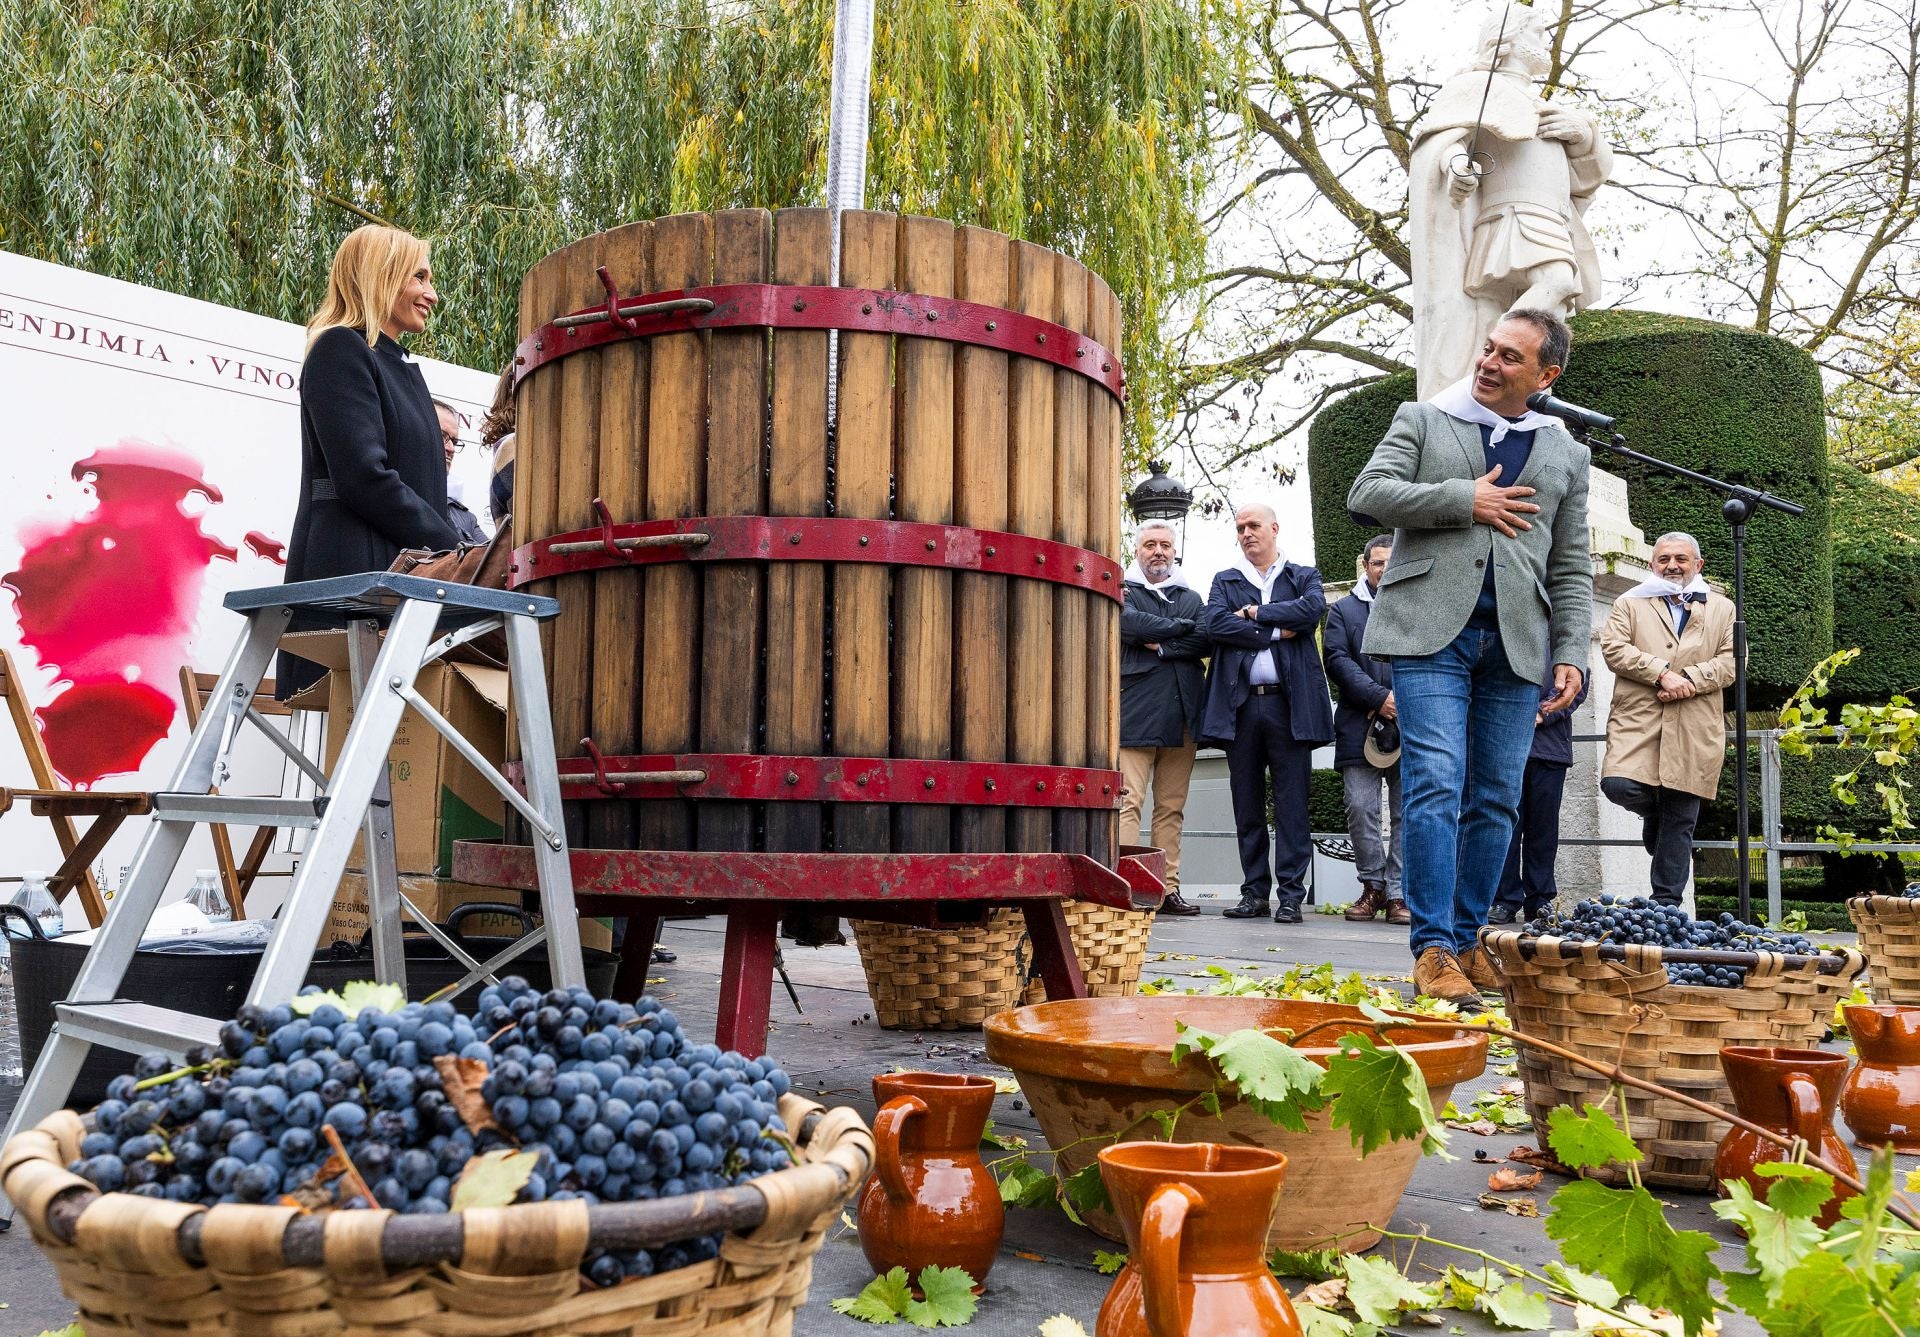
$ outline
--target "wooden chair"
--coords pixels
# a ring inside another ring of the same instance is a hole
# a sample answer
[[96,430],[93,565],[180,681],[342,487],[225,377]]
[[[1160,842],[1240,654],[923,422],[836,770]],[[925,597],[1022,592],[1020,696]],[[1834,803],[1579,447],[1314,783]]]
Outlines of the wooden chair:
[[[257,828],[244,857],[237,862],[227,825],[215,823],[208,826],[223,891],[235,919],[244,918],[245,900],[257,879],[263,876],[286,876],[282,873],[263,872],[262,866],[271,849],[278,828],[267,826]],[[186,706],[189,727],[197,726],[210,694],[217,683],[217,674],[196,673],[190,666],[182,666],[180,673],[181,696]],[[261,681],[252,702],[253,708],[263,716],[291,718],[293,711],[290,706],[273,698],[275,683],[269,678]]]
[[[0,649],[0,691],[33,780],[33,788],[0,788],[0,814],[8,811],[19,801],[27,801],[33,814],[49,820],[64,860],[48,887],[57,898],[77,890],[90,925],[97,927],[105,920],[106,904],[90,867],[125,817],[145,814],[151,807],[146,793],[93,791],[76,792],[61,787],[28,702],[24,683],[18,676],[9,653]],[[77,829],[74,817],[94,817],[84,834]]]

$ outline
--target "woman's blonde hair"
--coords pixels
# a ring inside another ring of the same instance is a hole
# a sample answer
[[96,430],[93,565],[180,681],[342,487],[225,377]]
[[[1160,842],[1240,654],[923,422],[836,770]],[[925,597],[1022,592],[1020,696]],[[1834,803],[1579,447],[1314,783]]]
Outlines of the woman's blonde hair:
[[344,326],[361,331],[370,347],[374,344],[408,277],[428,264],[430,244],[401,229],[370,223],[354,230],[342,241],[332,264],[325,298],[307,324],[308,348],[327,329]]

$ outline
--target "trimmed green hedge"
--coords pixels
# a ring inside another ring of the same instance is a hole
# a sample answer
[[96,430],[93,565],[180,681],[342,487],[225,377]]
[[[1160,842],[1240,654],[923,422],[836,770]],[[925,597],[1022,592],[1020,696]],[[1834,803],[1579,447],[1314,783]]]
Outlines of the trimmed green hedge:
[[[1754,705],[1780,701],[1833,646],[1833,573],[1827,493],[1828,477],[1823,400],[1816,366],[1804,352],[1781,340],[1709,321],[1630,311],[1607,311],[1576,317],[1573,363],[1558,388],[1565,398],[1616,414],[1629,443],[1679,464],[1763,488],[1807,507],[1799,519],[1764,510],[1749,524],[1747,586]],[[1370,533],[1347,518],[1344,501],[1353,480],[1390,424],[1397,406],[1414,395],[1414,376],[1403,372],[1328,405],[1316,418],[1309,433],[1308,459],[1318,561],[1330,578],[1348,578],[1354,555]],[[1628,479],[1632,518],[1650,540],[1668,530],[1687,530],[1702,540],[1712,576],[1731,578],[1729,542],[1718,495],[1617,458],[1602,458],[1603,467]]]
[[1312,772],[1309,800],[1309,813],[1310,829],[1317,832],[1346,832],[1343,782],[1338,771],[1331,769],[1318,769]]
[[1834,679],[1833,699],[1883,702],[1894,694],[1920,694],[1920,536],[1920,501],[1886,486],[1846,465],[1831,466],[1833,526],[1834,648],[1860,647],[1863,655]]

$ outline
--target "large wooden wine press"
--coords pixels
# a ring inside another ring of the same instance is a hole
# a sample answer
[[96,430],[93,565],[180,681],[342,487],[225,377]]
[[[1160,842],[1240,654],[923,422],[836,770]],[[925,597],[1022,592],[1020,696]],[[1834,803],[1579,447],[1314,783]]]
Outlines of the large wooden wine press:
[[[577,893],[587,912],[632,916],[622,988],[638,991],[661,910],[692,899],[729,914],[720,1043],[756,1053],[764,1040],[776,921],[794,903],[856,903],[858,916],[926,922],[1012,903],[1025,909],[1039,970],[1054,997],[1085,992],[1059,906],[1064,897],[1142,909],[1158,902],[1157,878],[1116,848],[1119,568],[1120,315],[1108,284],[1069,257],[986,230],[868,211],[841,214],[840,285],[833,285],[829,210],[688,214],[619,227],[553,252],[528,273],[521,301],[512,585],[561,600],[544,645]],[[457,875],[497,885],[531,885],[532,856],[524,846],[462,846]]]

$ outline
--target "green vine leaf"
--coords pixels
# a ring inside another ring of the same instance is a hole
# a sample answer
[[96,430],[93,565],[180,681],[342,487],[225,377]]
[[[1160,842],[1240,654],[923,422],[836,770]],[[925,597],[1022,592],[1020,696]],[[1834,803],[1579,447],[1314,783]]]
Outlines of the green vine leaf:
[[1390,1262],[1382,1258],[1352,1256],[1346,1259],[1347,1298],[1363,1322],[1379,1325],[1394,1323],[1405,1312],[1430,1310],[1441,1306],[1441,1295],[1438,1287],[1418,1284],[1407,1278]]
[[1222,1077],[1232,1084],[1241,1098],[1272,1123],[1299,1133],[1306,1131],[1305,1114],[1323,1107],[1327,1100],[1321,1089],[1325,1069],[1281,1040],[1256,1029],[1242,1029],[1220,1037],[1178,1021],[1173,1056],[1176,1063],[1195,1051],[1212,1060]]
[[1116,1275],[1126,1264],[1129,1256],[1125,1253],[1100,1250],[1095,1250],[1093,1257],[1095,1265],[1101,1275]]
[[1695,1332],[1716,1310],[1708,1285],[1722,1274],[1710,1259],[1718,1244],[1711,1235],[1696,1231],[1676,1232],[1663,1215],[1658,1201],[1644,1188],[1612,1189],[1591,1180],[1576,1180],[1555,1192],[1546,1225],[1547,1234],[1559,1243],[1565,1261],[1604,1277],[1625,1294],[1632,1294],[1650,1306],[1668,1308],[1680,1317]]
[[1446,1133],[1434,1113],[1424,1076],[1412,1056],[1394,1046],[1380,1047],[1367,1035],[1349,1034],[1340,1038],[1339,1052],[1329,1059],[1321,1090],[1333,1100],[1329,1119],[1334,1126],[1348,1126],[1353,1143],[1364,1157],[1388,1141],[1419,1140],[1423,1154],[1436,1154],[1447,1160]]
[[1033,1207],[1042,1205],[1054,1198],[1056,1191],[1055,1181],[1052,1175],[1024,1160],[1013,1163],[998,1181],[1002,1202],[1008,1206]]
[[1620,1291],[1604,1278],[1558,1262],[1548,1262],[1542,1271],[1561,1289],[1578,1301],[1604,1308],[1613,1308],[1621,1299]]
[[1553,1315],[1546,1296],[1528,1291],[1520,1284],[1510,1284],[1488,1292],[1485,1297],[1485,1311],[1499,1327],[1529,1331],[1540,1331],[1552,1326]]
[[973,1317],[977,1304],[973,1291],[974,1280],[963,1268],[929,1265],[921,1270],[918,1281],[925,1300],[909,1299],[903,1314],[910,1323],[923,1328],[964,1325]]
[[[1062,1181],[1066,1205],[1079,1211],[1110,1209],[1111,1205],[1106,1187],[1097,1160]],[[1079,1216],[1070,1211],[1076,1220]]]
[[451,1209],[456,1212],[472,1208],[503,1207],[511,1204],[528,1181],[540,1159],[535,1153],[501,1149],[470,1159],[453,1186]]
[[1642,1154],[1631,1138],[1606,1111],[1588,1103],[1581,1114],[1566,1106],[1557,1106],[1549,1113],[1549,1145],[1562,1163],[1573,1169],[1595,1168],[1613,1163],[1631,1164],[1641,1161]]
[[1808,1217],[1792,1215],[1757,1198],[1744,1180],[1727,1180],[1723,1186],[1728,1198],[1713,1204],[1715,1215],[1741,1226],[1747,1232],[1747,1257],[1760,1275],[1768,1302],[1778,1302],[1786,1274],[1819,1246],[1824,1234]]
[[1896,1270],[1891,1263],[1861,1269],[1848,1266],[1846,1258],[1817,1250],[1801,1261],[1783,1280],[1777,1303],[1756,1315],[1771,1337],[1895,1337],[1911,1330],[1915,1305],[1910,1291],[1902,1314],[1884,1312],[1878,1302],[1873,1282]]
[[1793,1218],[1812,1220],[1834,1195],[1835,1183],[1831,1175],[1813,1166],[1788,1162],[1769,1162],[1756,1166],[1756,1173],[1770,1181],[1764,1196],[1768,1206]]
[[1371,1323],[1356,1323],[1335,1312],[1314,1304],[1299,1304],[1294,1308],[1302,1326],[1303,1337],[1377,1337],[1380,1329]]
[[894,1324],[904,1315],[911,1296],[907,1273],[904,1268],[896,1266],[884,1275],[876,1277],[854,1298],[835,1298],[830,1305],[835,1311],[866,1322],[878,1324]]
[[349,1018],[370,1007],[383,1013],[398,1013],[407,1002],[404,990],[398,986],[364,981],[355,981],[347,984],[338,992],[320,992],[298,995],[289,1002],[290,1009],[298,1016],[310,1015],[323,1005],[330,1003],[337,1007]]

